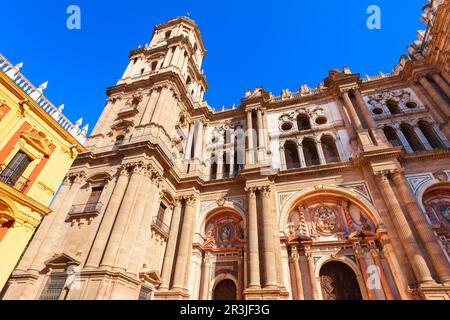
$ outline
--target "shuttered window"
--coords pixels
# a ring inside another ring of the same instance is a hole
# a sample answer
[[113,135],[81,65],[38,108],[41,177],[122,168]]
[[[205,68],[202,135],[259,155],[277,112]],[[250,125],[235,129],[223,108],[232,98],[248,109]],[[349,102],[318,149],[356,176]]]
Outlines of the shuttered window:
[[63,289],[67,278],[67,274],[64,272],[60,273],[51,273],[45,286],[44,289],[41,294],[40,299],[41,300],[59,300],[59,298]]
[[138,300],[151,300],[152,290],[149,288],[145,286],[141,286],[141,287]]
[[28,155],[21,151],[19,151],[13,158],[9,163],[1,174],[1,180],[9,185],[14,186],[22,175],[28,166],[32,161],[32,160]]

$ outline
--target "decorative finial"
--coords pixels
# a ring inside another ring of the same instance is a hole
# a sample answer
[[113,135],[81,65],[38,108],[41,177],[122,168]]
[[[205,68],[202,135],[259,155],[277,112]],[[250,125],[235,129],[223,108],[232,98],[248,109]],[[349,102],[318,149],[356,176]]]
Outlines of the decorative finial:
[[14,80],[16,77],[16,75],[19,70],[23,65],[23,62],[20,63],[13,67],[9,70],[6,73],[6,75],[10,77],[10,78]]
[[48,85],[48,81],[46,81],[39,86],[37,90],[31,93],[30,96],[33,100],[38,101],[41,96],[42,96],[43,92],[47,87]]
[[186,15],[187,17],[191,18],[192,13],[191,13],[190,9],[189,11],[187,11]]

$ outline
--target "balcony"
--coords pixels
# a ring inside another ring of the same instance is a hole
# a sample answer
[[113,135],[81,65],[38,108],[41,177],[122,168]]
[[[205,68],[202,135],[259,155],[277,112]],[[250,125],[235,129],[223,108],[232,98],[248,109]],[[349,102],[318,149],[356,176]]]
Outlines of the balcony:
[[169,238],[168,237],[169,232],[169,228],[159,217],[155,216],[156,217],[153,217],[151,226],[152,230],[153,230],[159,234],[165,239]]
[[0,167],[1,172],[0,175],[0,181],[4,183],[22,193],[24,193],[27,188],[29,185],[30,181],[24,177],[18,172],[9,168],[4,164],[1,164]]
[[93,203],[89,203],[85,204],[73,205],[68,215],[69,216],[69,220],[74,219],[86,218],[86,219],[95,217],[99,215],[103,205],[101,202],[97,202]]

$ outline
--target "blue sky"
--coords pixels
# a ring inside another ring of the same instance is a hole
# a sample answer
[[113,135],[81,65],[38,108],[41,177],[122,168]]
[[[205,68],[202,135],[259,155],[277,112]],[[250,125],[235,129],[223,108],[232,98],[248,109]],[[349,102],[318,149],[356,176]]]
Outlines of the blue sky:
[[[304,83],[314,87],[326,77],[329,70],[348,65],[353,72],[372,75],[391,71],[402,54],[406,53],[406,46],[416,39],[416,31],[425,27],[419,20],[425,0],[367,0],[280,1],[188,1],[184,0],[158,1],[130,0],[126,1],[48,0],[35,1],[23,0],[4,2],[0,23],[1,37],[0,52],[14,64],[23,61],[25,67],[21,70],[36,86],[48,79],[50,85],[44,94],[56,105],[65,104],[65,114],[74,121],[83,116],[92,126],[99,117],[106,100],[105,88],[115,84],[125,70],[130,50],[149,42],[154,24],[159,24],[174,16],[185,15],[189,10],[199,26],[208,52],[203,65],[210,88],[205,96],[211,106],[218,108],[238,104],[247,89],[262,85],[267,90],[279,94],[284,87],[296,91]],[[81,7],[81,30],[69,30],[66,26],[66,9],[71,3]],[[366,26],[366,9],[371,3],[381,7],[381,30],[369,30]]]

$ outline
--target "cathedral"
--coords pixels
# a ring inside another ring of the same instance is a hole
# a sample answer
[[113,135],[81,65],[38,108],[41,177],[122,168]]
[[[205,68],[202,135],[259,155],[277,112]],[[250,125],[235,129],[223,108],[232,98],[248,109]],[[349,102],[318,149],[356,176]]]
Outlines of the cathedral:
[[450,2],[445,0],[430,0],[423,8],[422,20],[427,25],[390,73],[364,77],[346,67],[329,71],[324,80],[314,88],[302,84],[297,91],[283,90],[279,96],[260,87],[247,90],[237,106],[215,110],[204,99],[208,84],[201,65],[206,51],[198,26],[190,17],[177,17],[155,26],[150,43],[131,51],[129,64],[120,80],[107,90],[107,102],[94,130],[66,176],[49,214],[43,221],[9,279],[2,293],[4,299],[71,300],[100,299],[158,300],[177,299],[206,300],[397,300],[450,299],[450,38]]

